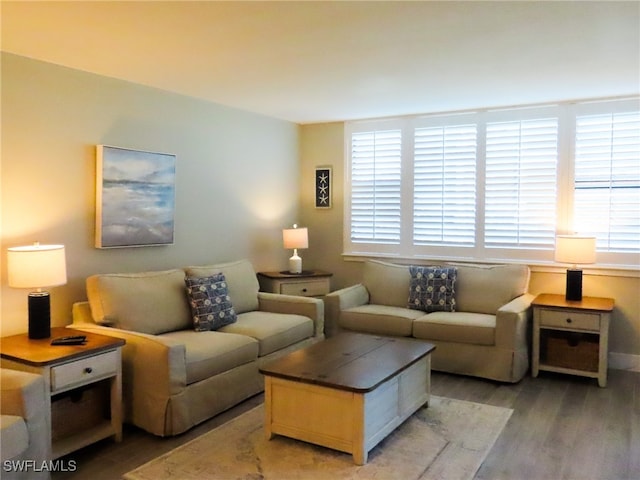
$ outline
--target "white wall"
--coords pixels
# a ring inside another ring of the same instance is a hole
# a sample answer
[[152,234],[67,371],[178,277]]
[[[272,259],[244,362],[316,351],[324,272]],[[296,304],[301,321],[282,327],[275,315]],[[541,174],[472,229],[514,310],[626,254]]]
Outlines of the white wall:
[[[84,279],[92,273],[153,270],[245,258],[251,259],[257,270],[284,268],[288,254],[282,247],[281,229],[295,222],[298,208],[298,125],[138,85],[65,68],[9,54],[2,54],[1,205],[1,251],[2,267],[1,336],[27,331],[27,290],[8,288],[6,273],[6,248],[38,241],[42,243],[61,243],[66,246],[68,283],[64,286],[52,288],[52,322],[56,327],[70,323],[71,303],[85,298]],[[177,154],[175,241],[174,246],[99,250],[94,247],[95,180],[95,144],[101,144]]]

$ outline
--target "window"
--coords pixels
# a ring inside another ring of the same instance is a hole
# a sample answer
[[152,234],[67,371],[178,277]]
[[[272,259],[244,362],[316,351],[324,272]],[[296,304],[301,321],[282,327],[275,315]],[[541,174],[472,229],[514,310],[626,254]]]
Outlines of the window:
[[597,236],[597,250],[605,252],[637,252],[640,244],[640,112],[624,112],[626,113],[578,116],[576,120],[576,134],[574,220],[576,230]]
[[400,227],[401,207],[400,203],[401,189],[400,179],[401,173],[401,130],[391,130],[389,131],[360,132],[353,135],[351,147],[351,212],[350,233],[351,241],[355,243],[366,242],[384,244],[398,244],[400,239]]
[[414,144],[413,205],[413,241],[415,245],[466,245],[471,246],[475,245],[476,161],[477,139],[476,125],[455,125],[439,127],[419,128],[415,130]]
[[497,248],[553,248],[555,240],[557,157],[558,159],[558,118],[542,118],[535,119],[488,123],[486,131],[485,229],[485,246]]
[[640,100],[630,99],[531,107],[346,123],[347,189],[345,193],[345,253],[450,260],[547,262],[552,260],[556,234],[577,232],[597,236],[598,264],[637,266],[640,252]]

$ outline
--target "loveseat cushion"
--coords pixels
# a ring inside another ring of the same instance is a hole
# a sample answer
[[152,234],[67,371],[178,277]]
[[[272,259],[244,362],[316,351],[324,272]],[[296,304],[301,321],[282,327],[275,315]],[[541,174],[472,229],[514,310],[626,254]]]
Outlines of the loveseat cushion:
[[88,298],[94,320],[100,324],[137,332],[151,334],[158,334],[192,327],[190,309],[185,292],[184,271],[179,269],[125,274],[102,274],[90,276],[86,281]]
[[208,378],[256,360],[258,356],[259,346],[257,341],[251,337],[215,331],[207,331],[199,332],[192,330],[183,330],[163,334],[162,337],[168,338],[185,345],[186,367],[187,384],[191,384]]
[[496,317],[492,315],[462,312],[434,312],[416,319],[413,324],[413,337],[421,339],[439,341],[480,345],[495,345],[495,337]]
[[525,293],[528,287],[530,271],[528,265],[486,265],[450,264],[457,267],[456,294],[456,311],[480,313],[495,315],[498,309],[515,298]]
[[409,291],[410,275],[408,265],[398,265],[375,260],[365,261],[363,268],[363,282],[369,293],[369,304],[375,304],[402,307],[406,308]]
[[411,336],[412,332],[412,324],[415,319],[425,316],[423,311],[413,310],[406,308],[406,301],[407,292],[405,291],[404,307],[370,304],[359,306],[344,310],[340,313],[339,323],[341,327],[350,330],[382,335],[401,336]]
[[203,266],[192,266],[185,269],[187,276],[198,277],[206,277],[214,275],[221,272],[225,275],[231,301],[237,314],[251,311],[258,310],[259,304],[257,296],[259,289],[259,285],[255,271],[252,264],[247,260],[238,260],[240,261]]
[[221,328],[221,332],[245,335],[256,339],[259,343],[259,356],[263,356],[276,351],[313,336],[314,332],[314,325],[312,320],[304,316],[292,314],[285,314],[257,311],[238,314],[238,320],[234,323]]

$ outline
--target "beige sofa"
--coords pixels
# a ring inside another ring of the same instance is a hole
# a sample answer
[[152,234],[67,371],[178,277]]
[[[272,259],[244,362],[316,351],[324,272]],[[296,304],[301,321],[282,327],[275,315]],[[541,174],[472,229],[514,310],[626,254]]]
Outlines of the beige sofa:
[[[284,354],[324,339],[324,303],[318,299],[260,292],[255,272],[249,260],[241,260],[236,262],[156,272],[93,275],[87,279],[88,302],[76,303],[73,308],[73,328],[119,337],[127,340],[123,350],[123,395],[125,420],[159,436],[176,435],[263,390],[264,382],[258,370],[263,363]],[[220,272],[224,274],[237,321],[213,331],[195,331],[186,293],[185,276],[206,277]]]
[[333,292],[326,296],[327,320],[341,329],[391,336],[410,336],[430,341],[437,347],[432,356],[432,366],[434,370],[487,378],[505,382],[518,382],[529,368],[529,333],[531,322],[530,304],[534,297],[527,292],[530,273],[528,267],[523,265],[498,265],[488,266],[464,264],[455,264],[457,277],[455,281],[455,311],[437,311],[430,313],[408,308],[409,291],[411,278],[408,266],[368,260],[363,267],[362,283]]
[[[50,475],[47,469],[43,468],[43,462],[48,461],[51,455],[51,435],[47,418],[47,393],[44,378],[40,375],[3,368],[0,372],[0,449],[2,465],[1,478],[6,479],[49,479]],[[30,463],[19,463],[24,460]]]

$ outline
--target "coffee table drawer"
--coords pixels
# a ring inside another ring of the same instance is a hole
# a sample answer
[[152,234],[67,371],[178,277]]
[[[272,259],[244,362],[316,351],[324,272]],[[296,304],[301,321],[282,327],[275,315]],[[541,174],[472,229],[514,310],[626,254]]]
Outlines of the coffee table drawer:
[[90,357],[77,360],[57,366],[51,368],[51,391],[55,392],[93,382],[98,379],[116,375],[118,370],[118,361],[119,359],[117,351],[112,351]]

